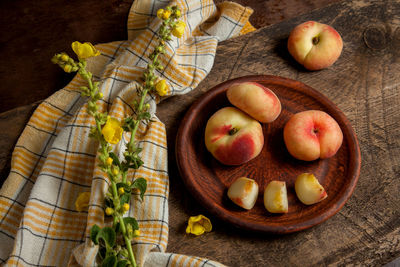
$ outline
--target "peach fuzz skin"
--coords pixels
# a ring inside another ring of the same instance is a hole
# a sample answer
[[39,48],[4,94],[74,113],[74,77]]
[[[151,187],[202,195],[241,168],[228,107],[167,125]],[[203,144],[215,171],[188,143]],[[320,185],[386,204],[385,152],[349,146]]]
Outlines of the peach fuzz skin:
[[343,135],[339,125],[337,123],[332,117],[323,111],[315,110],[310,110],[297,113],[291,117],[284,127],[284,141],[289,152],[292,156],[300,160],[311,161],[321,158],[322,159],[334,156],[342,144],[343,139]]
[[[304,66],[307,70],[319,70],[331,66],[339,57],[342,51],[343,45],[342,39],[338,32],[334,29],[331,26],[313,21],[308,21],[295,27],[290,34],[288,40],[288,48],[289,52],[294,58],[298,62]],[[319,40],[316,44],[312,41],[315,37]]]
[[226,107],[219,110],[211,116],[207,123],[205,131],[205,142],[207,149],[217,160],[226,165],[239,165],[249,161],[257,156],[261,151],[264,144],[264,137],[262,132],[262,128],[260,123],[238,109],[233,107]]
[[269,123],[275,120],[279,115],[281,111],[281,104],[279,99],[274,92],[258,83],[252,82],[245,82],[243,83],[238,83],[234,84],[228,88],[227,93],[227,97],[231,104],[248,114],[255,119],[263,123]]

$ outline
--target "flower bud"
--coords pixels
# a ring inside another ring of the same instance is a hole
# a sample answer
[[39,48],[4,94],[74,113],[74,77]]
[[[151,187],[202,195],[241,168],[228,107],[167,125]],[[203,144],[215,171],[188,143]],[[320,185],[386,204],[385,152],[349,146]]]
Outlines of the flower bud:
[[124,203],[122,207],[122,209],[125,213],[126,212],[129,210],[130,206],[128,203]]
[[100,92],[98,95],[99,95],[99,98],[103,98],[104,94],[103,96],[103,93]]
[[133,235],[136,236],[140,236],[140,230],[134,230]]
[[166,94],[168,90],[168,86],[165,80],[164,79],[157,82],[156,86],[156,90],[159,95],[162,96],[166,95]]
[[72,66],[68,64],[64,66],[64,71],[68,73],[70,73],[72,70]]
[[179,9],[175,11],[175,15],[177,18],[181,17],[181,11]]
[[119,170],[116,168],[115,167],[112,171],[113,175],[116,176],[119,174]]
[[121,188],[118,188],[118,193],[119,195],[123,195],[125,192],[123,187],[119,187]]
[[106,215],[110,216],[111,215],[115,212],[114,211],[111,207],[107,207],[105,210]]
[[60,58],[61,60],[67,62],[69,60],[69,56],[66,54],[62,54]]
[[157,46],[156,49],[157,52],[162,53],[164,52],[164,48],[161,46]]
[[111,166],[111,165],[113,161],[114,160],[110,157],[109,156],[106,160],[106,164],[110,166]]

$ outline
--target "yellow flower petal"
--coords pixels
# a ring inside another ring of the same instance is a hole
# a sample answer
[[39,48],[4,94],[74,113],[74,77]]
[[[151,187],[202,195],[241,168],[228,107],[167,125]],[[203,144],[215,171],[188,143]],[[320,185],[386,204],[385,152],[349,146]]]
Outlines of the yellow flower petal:
[[89,204],[90,196],[90,192],[81,192],[78,196],[75,202],[75,207],[78,212],[80,212],[86,210],[87,210]]
[[175,37],[180,38],[182,37],[185,30],[186,24],[184,21],[178,21],[174,28],[172,29],[172,33]]
[[87,42],[83,43],[83,44],[77,41],[74,41],[71,46],[73,50],[80,59],[85,59],[90,57],[94,57],[100,55],[100,53],[91,43]]
[[157,12],[157,17],[161,19],[162,19],[162,18],[164,11],[163,9],[159,9]]
[[190,217],[188,221],[188,225],[186,229],[186,232],[189,233],[196,235],[200,235],[206,232],[210,232],[212,229],[212,225],[209,219],[206,217],[202,215],[197,215],[199,216],[194,216]]
[[103,126],[102,133],[106,141],[111,144],[117,144],[120,140],[122,137],[123,129],[119,120],[114,118],[108,117],[107,120],[106,124]]
[[165,10],[162,15],[162,19],[166,20],[167,19],[170,17],[171,13],[170,11],[166,10]]

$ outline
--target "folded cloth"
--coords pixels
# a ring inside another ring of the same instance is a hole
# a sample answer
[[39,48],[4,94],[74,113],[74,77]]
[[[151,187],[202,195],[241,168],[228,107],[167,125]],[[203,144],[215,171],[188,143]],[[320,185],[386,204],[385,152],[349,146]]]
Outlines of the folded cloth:
[[[0,260],[6,266],[95,266],[96,248],[89,239],[89,231],[94,223],[102,227],[112,223],[104,219],[103,200],[108,187],[107,176],[99,169],[97,156],[98,143],[87,136],[94,120],[87,112],[86,98],[80,96],[79,87],[85,85],[84,80],[77,74],[68,85],[41,103],[32,116],[17,143],[12,156],[11,171],[0,192]],[[217,8],[212,1],[189,0],[168,2],[139,0],[133,2],[128,19],[128,41],[120,41],[97,45],[102,55],[88,60],[88,68],[101,83],[99,87],[104,96],[100,104],[102,110],[121,120],[134,112],[133,105],[139,80],[147,64],[149,55],[156,44],[156,34],[162,22],[156,18],[156,11],[167,4],[179,6],[187,26],[185,33],[180,39],[174,38],[166,44],[166,52],[160,59],[164,69],[155,74],[167,81],[169,88],[167,96],[184,94],[194,89],[211,70],[218,42],[255,29],[247,22],[252,10],[230,2],[222,3]],[[133,240],[133,249],[139,266],[221,266],[217,263],[196,257],[166,253],[168,234],[168,182],[166,134],[164,124],[155,116],[156,104],[163,99],[151,94],[145,101],[151,105],[152,122],[140,124],[137,135],[144,164],[139,170],[129,172],[129,177],[145,177],[148,187],[142,203],[136,195],[132,199],[128,215],[137,218],[142,234]],[[78,212],[75,208],[75,201],[81,192],[91,192],[88,212]],[[115,146],[114,151],[121,158],[130,136],[123,136],[122,142]]]

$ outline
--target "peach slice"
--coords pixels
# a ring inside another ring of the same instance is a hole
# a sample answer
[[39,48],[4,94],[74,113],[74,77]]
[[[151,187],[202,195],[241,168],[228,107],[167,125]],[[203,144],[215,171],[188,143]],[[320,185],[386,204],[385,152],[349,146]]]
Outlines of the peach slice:
[[264,194],[264,205],[267,210],[272,213],[287,213],[288,211],[288,203],[287,194],[286,183],[283,181],[271,181],[267,186],[265,189]]
[[232,183],[228,190],[227,195],[234,203],[243,208],[249,210],[253,208],[256,202],[258,195],[259,187],[255,180],[244,177],[240,177]]
[[301,202],[307,205],[311,205],[320,202],[328,196],[325,190],[318,180],[313,174],[309,173],[303,173],[298,176],[295,182],[295,190],[297,196]]

